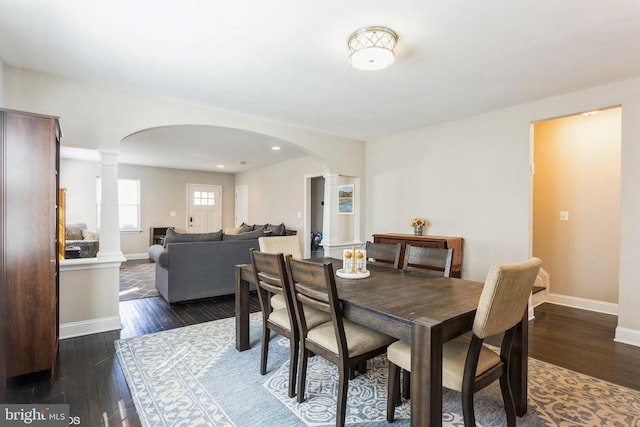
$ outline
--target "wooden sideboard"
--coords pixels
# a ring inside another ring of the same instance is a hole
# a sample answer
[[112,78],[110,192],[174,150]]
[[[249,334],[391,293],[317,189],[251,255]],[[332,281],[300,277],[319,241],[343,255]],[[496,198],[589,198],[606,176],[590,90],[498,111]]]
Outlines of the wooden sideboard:
[[462,254],[463,240],[461,237],[439,236],[428,236],[430,235],[417,236],[412,234],[390,233],[383,234],[373,234],[374,243],[381,243],[392,244],[399,243],[402,245],[400,259],[400,266],[403,265],[405,249],[407,244],[414,246],[441,248],[450,248],[454,249],[451,276],[461,278],[462,260]]

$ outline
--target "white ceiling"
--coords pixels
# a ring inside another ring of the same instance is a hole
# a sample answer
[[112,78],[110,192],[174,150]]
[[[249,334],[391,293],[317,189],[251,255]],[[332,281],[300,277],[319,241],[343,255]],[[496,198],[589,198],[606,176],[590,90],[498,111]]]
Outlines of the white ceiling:
[[[272,0],[266,1],[232,0],[0,0],[0,56],[6,64],[69,77],[124,86],[132,89],[254,115],[331,134],[365,140],[388,135],[624,79],[640,76],[640,0],[408,0],[396,1],[330,0],[318,1]],[[388,26],[399,35],[396,63],[386,70],[365,72],[352,69],[347,62],[347,37],[358,28],[373,25]],[[191,141],[164,128],[151,135],[137,134],[130,147],[142,146],[137,155],[152,158],[147,146],[174,148],[174,153],[186,151]],[[238,144],[213,143],[222,158],[235,154]],[[218,135],[219,128],[200,138],[210,144],[230,135]],[[263,148],[277,141],[261,141],[259,136],[252,141]],[[228,160],[238,164],[246,153]],[[197,157],[203,147],[191,147]],[[207,157],[208,164],[219,162]]]

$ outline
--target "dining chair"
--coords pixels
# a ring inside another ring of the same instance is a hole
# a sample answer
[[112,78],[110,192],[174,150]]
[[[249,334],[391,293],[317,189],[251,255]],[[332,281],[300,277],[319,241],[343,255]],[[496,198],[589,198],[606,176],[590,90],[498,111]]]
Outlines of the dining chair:
[[388,264],[392,264],[395,269],[399,268],[402,245],[399,243],[392,244],[384,243],[374,243],[367,241],[365,246],[367,258],[375,262]]
[[[266,371],[271,330],[290,339],[290,360],[288,393],[290,398],[295,396],[295,386],[298,354],[299,350],[299,336],[288,281],[284,256],[282,253],[272,254],[256,251],[252,249],[250,255],[254,273],[254,279],[262,312],[262,342],[260,366],[260,374],[265,375]],[[329,321],[330,317],[324,313],[313,309],[305,310],[305,312],[309,320],[310,327]],[[273,295],[280,295],[285,303],[285,308],[274,308],[271,304]]]
[[[526,311],[529,298],[541,264],[540,258],[531,258],[529,261],[517,264],[492,266],[487,275],[474,320],[471,337],[465,336],[458,337],[445,343],[442,352],[442,382],[444,387],[461,392],[464,422],[465,426],[475,426],[473,394],[499,379],[507,420],[507,425],[511,427],[516,425],[515,408],[509,376],[510,358],[515,332]],[[387,421],[393,422],[395,407],[400,403],[399,394],[399,368],[411,371],[411,345],[401,340],[390,345],[387,352],[389,363],[389,373],[387,411]],[[504,332],[499,353],[483,343],[484,339]]]
[[[290,254],[295,258],[302,258],[302,251],[299,236],[295,235],[289,235],[285,236],[277,236],[259,237],[258,241],[260,252],[269,253],[282,253],[285,255]],[[285,301],[282,294],[276,294],[272,297],[271,304],[274,310],[286,308]]]
[[[333,268],[330,263],[320,263],[295,259],[289,256],[286,260],[289,279],[300,337],[300,352],[297,385],[297,402],[304,402],[306,381],[307,361],[312,352],[338,365],[339,383],[337,401],[336,426],[341,427],[345,425],[348,383],[351,375],[370,359],[385,352],[387,346],[396,339],[343,318],[343,314],[336,286]],[[331,321],[312,328],[303,305],[315,308],[331,315]]]
[[442,272],[437,275],[444,275],[444,277],[450,277],[453,255],[453,249],[438,248],[414,246],[407,244],[405,248],[405,254],[402,268],[405,270],[409,270],[415,268],[427,269]]
[[303,256],[300,241],[300,237],[296,235],[288,235],[286,236],[277,236],[259,237],[258,240],[260,251],[270,253],[282,253],[285,255],[290,254],[295,258],[302,258]]

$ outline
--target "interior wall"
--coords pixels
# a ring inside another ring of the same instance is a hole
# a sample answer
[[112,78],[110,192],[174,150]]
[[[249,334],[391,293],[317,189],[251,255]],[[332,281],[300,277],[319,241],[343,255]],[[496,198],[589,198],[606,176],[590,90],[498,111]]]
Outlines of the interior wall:
[[1,105],[4,109],[5,102],[4,104],[4,71],[5,65],[1,58],[0,60],[0,107]]
[[100,176],[101,170],[99,162],[64,158],[60,158],[60,188],[66,188],[65,222],[68,224],[75,223],[86,223],[88,230],[96,231],[97,226],[96,183],[96,178]]
[[462,277],[483,282],[491,264],[518,262],[529,257],[528,239],[529,225],[529,168],[528,123],[499,113],[485,115],[426,128],[413,132],[373,141],[368,145],[367,156],[367,238],[376,233],[414,233],[409,221],[414,217],[422,217],[428,222],[427,235],[463,237],[463,260]]
[[[620,170],[621,108],[604,109],[592,117],[580,115],[534,123],[534,166],[533,255],[541,257],[550,276],[549,292],[592,300],[618,303],[620,224]],[[568,221],[560,220],[560,211],[568,212]]]
[[[121,233],[121,251],[128,258],[146,256],[149,243],[149,227],[175,227],[177,231],[185,232],[187,203],[186,188],[187,183],[222,185],[222,228],[233,227],[234,217],[234,195],[235,175],[231,174],[173,169],[119,164],[118,169],[118,177],[124,179],[139,179],[141,184],[141,232],[137,233],[133,232]],[[85,222],[90,230],[96,230],[96,177],[100,175],[100,162],[71,159],[61,159],[60,183],[62,188],[67,188],[66,213],[67,223]],[[171,212],[175,212],[177,216],[171,216]]]
[[622,105],[620,246],[618,324],[616,339],[640,346],[640,254],[637,238],[640,233],[640,146],[640,79],[636,78],[491,112],[483,115],[420,129],[412,132],[369,141],[367,145],[367,206],[365,231],[369,234],[383,232],[411,232],[407,222],[414,216],[422,216],[430,222],[428,234],[460,236],[464,238],[463,278],[483,281],[491,264],[517,262],[527,259],[532,253],[532,208],[530,167],[531,123],[614,105]]
[[305,202],[304,198],[305,180],[305,175],[316,173],[321,174],[323,169],[323,164],[311,157],[304,157],[274,165],[236,174],[236,185],[248,185],[248,199],[249,223],[254,224],[272,223],[277,224],[284,222],[287,228],[297,230],[300,236],[304,228],[304,212]]
[[5,105],[9,108],[59,116],[65,135],[61,145],[82,148],[110,147],[119,148],[124,137],[141,130],[162,126],[192,124],[220,126],[251,131],[275,137],[293,143],[312,156],[322,160],[325,165],[321,171],[326,173],[332,170],[353,176],[364,176],[364,160],[365,142],[292,126],[259,117],[234,112],[96,83],[70,79],[5,65],[4,79],[5,87]]

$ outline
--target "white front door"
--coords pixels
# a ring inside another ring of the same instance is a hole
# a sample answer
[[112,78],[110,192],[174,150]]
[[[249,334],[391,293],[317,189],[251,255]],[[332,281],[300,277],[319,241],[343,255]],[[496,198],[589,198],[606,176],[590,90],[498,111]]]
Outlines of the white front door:
[[187,222],[187,233],[201,233],[214,232],[221,229],[221,222],[222,202],[221,195],[222,189],[220,185],[187,184],[188,209]]

